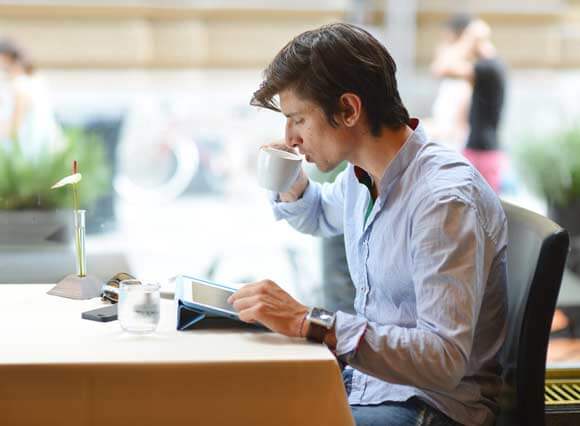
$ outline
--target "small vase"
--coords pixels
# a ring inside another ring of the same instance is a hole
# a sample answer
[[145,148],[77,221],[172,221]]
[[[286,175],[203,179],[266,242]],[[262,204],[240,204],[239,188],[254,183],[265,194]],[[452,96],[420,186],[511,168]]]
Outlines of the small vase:
[[76,270],[79,277],[86,277],[86,255],[85,248],[86,214],[86,210],[74,210],[74,237],[75,243],[76,265]]
[[74,299],[90,299],[101,295],[103,284],[97,277],[87,276],[85,242],[85,210],[74,210],[74,230],[76,269],[77,275],[72,274],[65,277],[54,286],[47,294]]

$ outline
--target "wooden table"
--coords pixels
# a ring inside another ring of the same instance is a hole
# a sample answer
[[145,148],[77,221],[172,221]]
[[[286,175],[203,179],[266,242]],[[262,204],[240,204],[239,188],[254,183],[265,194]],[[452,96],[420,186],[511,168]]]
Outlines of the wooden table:
[[117,322],[101,323],[81,319],[81,312],[102,306],[100,300],[79,301],[45,295],[52,285],[21,285],[0,284],[0,424],[9,426],[30,425],[86,426],[143,425],[353,425],[337,362],[326,347],[270,333],[247,330],[200,330],[181,332],[175,330],[176,317],[175,304],[170,300],[162,300],[160,326],[155,334],[143,336],[124,333]]

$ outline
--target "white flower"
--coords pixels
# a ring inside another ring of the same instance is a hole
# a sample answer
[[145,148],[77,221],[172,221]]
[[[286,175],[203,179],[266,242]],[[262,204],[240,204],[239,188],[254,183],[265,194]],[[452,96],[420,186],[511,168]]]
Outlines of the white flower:
[[51,187],[51,189],[61,188],[61,187],[72,184],[75,184],[81,181],[82,177],[83,176],[79,173],[75,173],[75,174],[67,176],[64,178],[60,180]]

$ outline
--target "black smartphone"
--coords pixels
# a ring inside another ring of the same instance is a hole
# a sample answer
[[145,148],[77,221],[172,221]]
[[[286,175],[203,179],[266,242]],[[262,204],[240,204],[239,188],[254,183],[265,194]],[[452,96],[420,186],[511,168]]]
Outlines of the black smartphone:
[[117,304],[112,304],[100,308],[88,311],[82,313],[82,318],[84,319],[96,321],[101,322],[107,322],[117,320]]

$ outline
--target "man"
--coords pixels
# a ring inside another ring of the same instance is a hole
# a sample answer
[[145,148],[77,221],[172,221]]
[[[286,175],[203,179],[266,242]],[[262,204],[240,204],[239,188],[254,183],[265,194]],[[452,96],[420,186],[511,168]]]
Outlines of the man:
[[495,194],[466,160],[454,151],[429,142],[417,119],[410,119],[397,91],[394,62],[385,48],[366,31],[347,24],[334,24],[298,35],[280,51],[266,70],[264,80],[252,103],[275,109],[274,96],[279,95],[279,109],[287,117],[285,146],[301,153],[323,171],[331,170],[344,159],[350,164],[334,183],[321,186],[301,175],[288,193],[278,194],[273,202],[275,215],[302,232],[324,236],[344,234],[349,269],[356,289],[355,315],[306,307],[291,297],[275,283],[267,280],[246,285],[229,298],[243,321],[257,321],[282,334],[324,342],[346,366],[343,377],[356,424],[407,425],[492,424],[497,406],[495,401],[500,383],[498,354],[506,333],[506,219]]
[[434,71],[439,75],[462,79],[473,87],[469,112],[469,132],[466,145],[463,154],[478,170],[494,190],[499,193],[501,188],[502,173],[507,166],[507,159],[500,148],[498,131],[504,104],[506,80],[505,67],[498,57],[495,48],[491,42],[491,29],[482,19],[475,19],[469,23],[455,44],[449,48],[447,55],[442,55],[434,66]]
[[441,72],[441,64],[448,60],[448,56],[454,54],[457,46],[460,42],[465,31],[472,20],[469,15],[458,14],[451,17],[446,23],[443,30],[441,43],[437,47],[434,59],[430,66],[431,71],[434,76],[440,79],[438,90],[431,111],[431,117],[424,119],[422,123],[433,140],[451,147],[460,151],[464,149],[469,129],[468,119],[472,92],[472,85],[464,79]]

